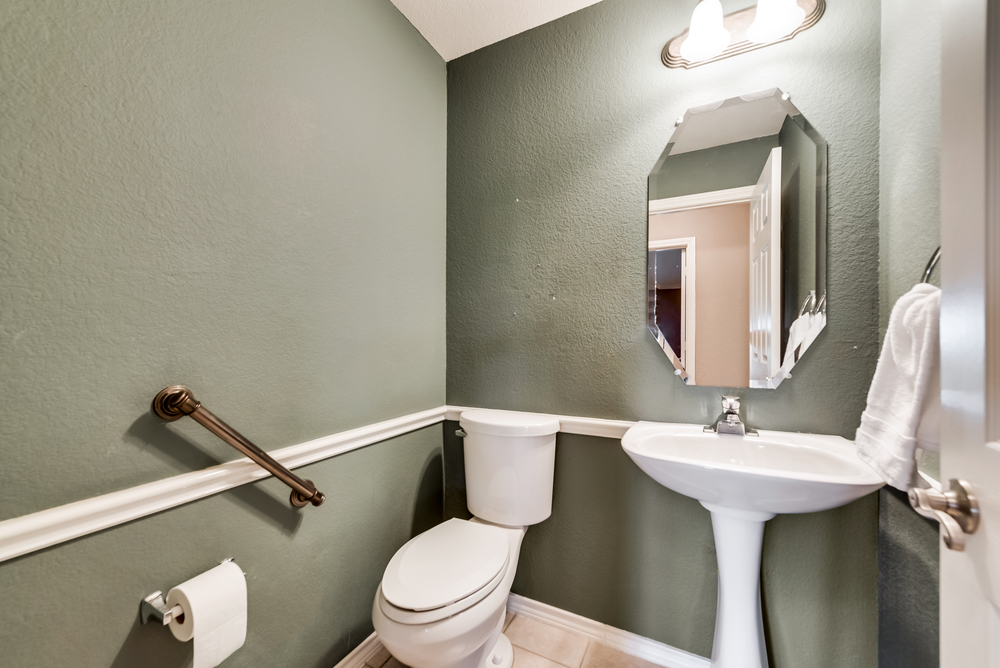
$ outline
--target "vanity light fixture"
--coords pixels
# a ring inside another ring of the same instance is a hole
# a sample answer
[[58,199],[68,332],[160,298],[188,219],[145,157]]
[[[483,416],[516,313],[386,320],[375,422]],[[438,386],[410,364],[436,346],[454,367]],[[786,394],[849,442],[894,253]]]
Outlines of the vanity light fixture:
[[661,60],[666,67],[688,69],[788,40],[816,24],[825,12],[825,0],[759,0],[758,4],[721,17],[721,5],[719,0],[700,0],[693,13],[690,28],[667,42],[661,53]]
[[680,45],[680,54],[687,60],[694,62],[706,60],[716,57],[724,51],[730,44],[731,35],[725,28],[723,24],[723,12],[720,0],[700,0],[693,13],[687,39]]
[[747,39],[756,44],[766,44],[775,41],[792,33],[801,25],[805,15],[805,10],[797,4],[796,0],[758,0],[755,19],[747,32]]

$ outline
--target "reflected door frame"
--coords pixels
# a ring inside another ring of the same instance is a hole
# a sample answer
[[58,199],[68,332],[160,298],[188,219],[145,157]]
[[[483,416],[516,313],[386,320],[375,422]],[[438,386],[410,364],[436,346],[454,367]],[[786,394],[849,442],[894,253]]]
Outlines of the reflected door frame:
[[729,204],[746,203],[751,201],[756,185],[747,186],[720,190],[649,201],[648,206],[648,212],[650,216],[654,215],[672,213],[688,210],[711,207]]
[[[691,248],[685,254],[687,265],[683,274],[687,282],[682,293],[685,308],[681,312],[686,324],[682,326],[682,336],[688,335],[686,346],[681,362],[688,375],[688,384],[695,385],[695,275],[695,238],[687,238],[653,241],[648,242],[648,251],[682,248]],[[747,186],[648,201],[648,216],[667,214],[696,209],[751,202],[756,185]],[[689,241],[689,245],[677,245]]]
[[696,357],[695,353],[696,307],[696,241],[694,237],[687,237],[664,240],[650,241],[648,251],[673,250],[682,250],[681,291],[681,353],[679,361],[687,375],[687,383],[696,385]]

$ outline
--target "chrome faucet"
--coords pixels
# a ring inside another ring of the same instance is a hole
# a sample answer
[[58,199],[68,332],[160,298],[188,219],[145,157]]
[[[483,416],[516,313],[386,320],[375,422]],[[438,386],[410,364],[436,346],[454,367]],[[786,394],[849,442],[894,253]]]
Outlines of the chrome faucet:
[[758,432],[754,429],[747,427],[743,421],[739,418],[740,400],[738,396],[723,396],[722,403],[723,412],[718,421],[713,425],[704,426],[704,432],[708,433],[729,434],[744,436],[759,436]]

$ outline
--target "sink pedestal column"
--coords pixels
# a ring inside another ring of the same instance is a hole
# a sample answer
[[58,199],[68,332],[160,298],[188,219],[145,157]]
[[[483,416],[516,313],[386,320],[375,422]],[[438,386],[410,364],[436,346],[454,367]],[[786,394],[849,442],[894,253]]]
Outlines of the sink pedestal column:
[[702,503],[711,513],[718,565],[719,585],[716,622],[711,664],[713,668],[768,668],[768,663],[764,638],[760,599],[760,570],[762,541],[765,522],[774,517],[773,513],[738,510]]

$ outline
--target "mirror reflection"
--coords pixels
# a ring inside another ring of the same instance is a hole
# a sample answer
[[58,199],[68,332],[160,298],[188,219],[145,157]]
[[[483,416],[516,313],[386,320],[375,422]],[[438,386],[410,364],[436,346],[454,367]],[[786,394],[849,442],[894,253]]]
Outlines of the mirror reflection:
[[648,327],[682,379],[689,384],[731,387],[774,388],[791,376],[791,369],[813,343],[826,323],[826,143],[779,88],[690,109],[684,114],[649,178],[648,253]]

